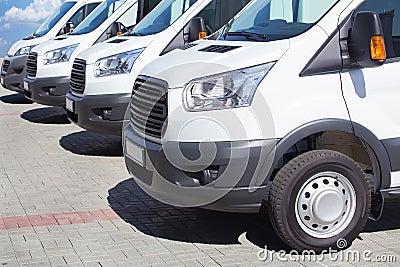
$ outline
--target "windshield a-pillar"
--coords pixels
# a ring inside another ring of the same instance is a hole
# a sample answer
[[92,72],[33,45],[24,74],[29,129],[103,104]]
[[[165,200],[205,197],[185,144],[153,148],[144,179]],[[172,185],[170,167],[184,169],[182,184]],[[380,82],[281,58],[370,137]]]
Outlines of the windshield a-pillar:
[[171,25],[185,13],[197,0],[163,0],[160,4],[141,21],[134,29],[129,35],[140,36],[155,34],[163,31]]
[[91,32],[96,29],[107,19],[127,1],[125,0],[107,0],[102,3],[74,30],[72,34],[75,35],[85,34]]
[[57,12],[56,12],[42,23],[36,31],[35,30],[34,36],[40,37],[48,33],[60,20],[76,3],[77,2],[66,2],[62,4],[62,5]]

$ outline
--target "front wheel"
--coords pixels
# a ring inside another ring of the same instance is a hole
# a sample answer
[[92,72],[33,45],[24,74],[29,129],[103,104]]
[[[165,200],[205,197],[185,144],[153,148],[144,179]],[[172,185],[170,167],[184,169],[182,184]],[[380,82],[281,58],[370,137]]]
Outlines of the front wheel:
[[357,163],[345,155],[336,151],[326,150],[315,150],[303,154],[295,158],[280,169],[271,185],[268,204],[270,218],[275,230],[284,242],[298,250],[312,250],[319,251],[331,249],[344,249],[357,237],[367,222],[371,204],[371,194],[365,175]]

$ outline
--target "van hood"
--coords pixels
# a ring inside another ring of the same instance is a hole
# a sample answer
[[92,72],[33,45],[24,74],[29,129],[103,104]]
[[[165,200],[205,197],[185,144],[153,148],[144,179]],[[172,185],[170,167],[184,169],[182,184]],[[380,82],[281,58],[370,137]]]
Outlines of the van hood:
[[22,39],[14,43],[10,48],[7,55],[11,57],[14,56],[17,51],[22,48],[29,46],[35,46],[39,44],[48,40],[45,36],[41,36],[43,37],[39,37],[30,39]]
[[102,43],[93,46],[85,50],[78,54],[77,58],[85,60],[88,65],[93,64],[98,60],[105,57],[111,56],[125,52],[147,47],[154,39],[155,37],[153,34],[148,36],[121,36],[110,39]]
[[181,48],[176,49],[152,62],[142,70],[141,75],[158,78],[167,81],[170,88],[174,88],[181,87],[191,80],[198,78],[234,70],[246,68],[262,64],[279,60],[289,48],[289,40],[283,40],[271,42],[254,42],[232,41],[218,41],[204,40],[189,44]]
[[88,36],[86,35],[74,35],[76,36],[70,35],[62,35],[42,43],[33,48],[32,51],[38,53],[39,56],[43,55],[47,52],[53,50],[81,43],[83,38],[88,38]]

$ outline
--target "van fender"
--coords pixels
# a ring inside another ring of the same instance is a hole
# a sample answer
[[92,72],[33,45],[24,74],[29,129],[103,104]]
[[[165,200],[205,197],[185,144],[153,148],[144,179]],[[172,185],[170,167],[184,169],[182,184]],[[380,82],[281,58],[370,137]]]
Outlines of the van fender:
[[[275,149],[274,162],[273,166],[277,166],[278,162],[289,149],[299,141],[311,135],[328,131],[338,131],[351,134],[359,138],[371,148],[378,162],[378,171],[374,166],[374,172],[379,171],[380,177],[376,183],[375,189],[380,190],[389,188],[391,183],[391,169],[390,160],[387,152],[381,141],[368,129],[361,125],[347,120],[339,119],[325,119],[321,120],[318,120],[307,123],[299,127],[288,134],[278,142]],[[270,179],[273,169],[271,169],[268,176]]]

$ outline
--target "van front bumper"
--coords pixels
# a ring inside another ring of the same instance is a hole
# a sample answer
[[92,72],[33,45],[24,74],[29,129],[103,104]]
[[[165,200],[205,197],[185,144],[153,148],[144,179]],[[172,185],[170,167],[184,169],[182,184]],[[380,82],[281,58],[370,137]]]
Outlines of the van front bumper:
[[[27,59],[27,55],[21,55],[23,56],[7,57],[4,58],[1,70],[1,85],[6,89],[20,93],[23,93],[23,82],[26,75],[26,69],[25,67]],[[4,71],[3,65],[7,62],[8,66],[7,71]]]
[[33,78],[25,77],[24,82],[28,83],[29,88],[24,88],[25,97],[31,100],[40,104],[51,106],[56,106],[65,107],[65,96],[69,89],[70,83],[70,77],[55,77],[37,78]]
[[66,97],[71,103],[71,107],[67,107],[68,118],[74,123],[83,128],[97,133],[121,136],[123,122],[126,110],[131,98],[131,94],[94,95],[87,95],[83,97],[74,96],[71,92],[68,92]]
[[[266,195],[267,176],[269,169],[265,171],[258,169],[266,159],[265,155],[271,155],[275,148],[278,140],[257,140],[253,141],[221,142],[214,143],[217,152],[211,164],[204,166],[194,159],[190,162],[170,162],[168,155],[175,155],[181,153],[189,158],[199,152],[199,143],[176,143],[168,142],[162,145],[145,140],[134,131],[130,125],[123,130],[123,141],[125,162],[128,170],[137,183],[143,190],[156,199],[175,206],[190,207],[200,207],[208,209],[232,212],[238,212],[253,213],[258,212]],[[219,170],[219,175],[231,168],[227,177],[235,182],[219,182],[220,177],[209,183],[201,183],[202,168],[206,169],[210,168]],[[242,168],[241,160],[248,162],[246,166]],[[132,153],[132,145],[136,148],[136,152]],[[235,157],[231,157],[234,150]],[[235,170],[235,166],[240,169]],[[197,171],[187,171],[192,169]]]

